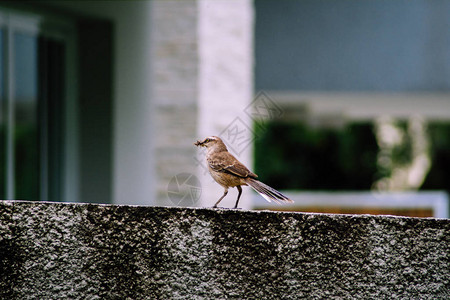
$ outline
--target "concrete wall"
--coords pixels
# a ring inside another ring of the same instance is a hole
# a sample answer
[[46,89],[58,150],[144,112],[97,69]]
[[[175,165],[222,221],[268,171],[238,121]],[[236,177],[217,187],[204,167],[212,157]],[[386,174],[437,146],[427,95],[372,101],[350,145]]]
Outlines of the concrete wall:
[[393,1],[341,1],[323,0],[291,1],[287,0],[279,1],[264,0],[255,2],[256,21],[255,32],[255,53],[256,57],[255,84],[257,89],[274,90],[351,91],[450,91],[450,33],[449,29],[450,11],[450,2],[446,1],[407,0]]
[[0,299],[152,299],[223,298],[294,299],[298,298],[321,299],[337,298],[388,299],[448,299],[450,295],[450,270],[449,266],[450,244],[450,221],[446,219],[425,219],[377,216],[335,215],[255,211],[176,208],[2,201],[0,205]]

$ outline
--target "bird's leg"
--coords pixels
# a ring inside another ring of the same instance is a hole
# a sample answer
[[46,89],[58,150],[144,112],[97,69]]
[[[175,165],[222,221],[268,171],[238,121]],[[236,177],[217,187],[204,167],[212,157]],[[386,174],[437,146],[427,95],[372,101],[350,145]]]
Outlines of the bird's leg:
[[217,206],[222,199],[226,196],[228,192],[228,188],[225,188],[224,191],[224,193],[221,198],[217,201],[213,207],[213,208],[217,208]]
[[237,185],[239,186],[236,186],[238,190],[238,195],[236,203],[234,207],[236,209],[238,206],[239,200],[241,196],[242,192],[242,190],[241,186]]

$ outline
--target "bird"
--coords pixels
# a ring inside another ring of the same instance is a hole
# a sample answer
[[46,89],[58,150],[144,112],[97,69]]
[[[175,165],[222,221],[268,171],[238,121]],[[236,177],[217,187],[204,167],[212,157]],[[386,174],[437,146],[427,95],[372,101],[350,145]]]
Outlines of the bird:
[[222,139],[216,136],[211,136],[206,138],[202,141],[198,140],[194,143],[195,146],[207,148],[206,159],[209,172],[213,179],[224,188],[224,193],[214,205],[213,208],[217,208],[217,206],[227,194],[229,188],[236,187],[238,190],[238,196],[234,208],[238,208],[238,205],[242,192],[241,186],[250,186],[266,200],[269,202],[273,201],[278,204],[287,203],[293,203],[293,201],[280,192],[258,180],[257,181],[258,176],[252,172],[229,152]]

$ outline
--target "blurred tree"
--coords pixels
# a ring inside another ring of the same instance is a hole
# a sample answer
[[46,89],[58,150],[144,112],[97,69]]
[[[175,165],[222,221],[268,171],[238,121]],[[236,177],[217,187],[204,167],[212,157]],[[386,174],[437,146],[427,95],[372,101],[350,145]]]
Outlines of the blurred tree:
[[438,189],[445,190],[450,193],[450,123],[434,122],[429,125],[428,130],[431,141],[431,156],[432,164],[429,172],[422,187],[423,189],[432,190],[436,190]]
[[255,170],[263,182],[281,189],[308,189],[331,190],[365,190],[370,189],[372,184],[377,177],[377,158],[378,146],[370,123],[354,123],[338,129],[322,128],[312,128],[300,122],[269,122],[264,127],[256,126],[255,131],[257,138],[255,144]]
[[[255,171],[263,182],[280,189],[331,190],[370,190],[375,182],[391,174],[393,170],[379,167],[378,157],[380,150],[375,133],[375,125],[370,122],[354,122],[338,128],[314,128],[301,122],[288,122],[275,121],[255,125]],[[420,189],[446,190],[450,192],[450,123],[429,123],[427,132],[430,146],[431,167]],[[394,149],[393,154],[398,162],[410,161],[411,156],[411,140],[407,137]],[[406,122],[400,122],[398,126],[406,130]]]

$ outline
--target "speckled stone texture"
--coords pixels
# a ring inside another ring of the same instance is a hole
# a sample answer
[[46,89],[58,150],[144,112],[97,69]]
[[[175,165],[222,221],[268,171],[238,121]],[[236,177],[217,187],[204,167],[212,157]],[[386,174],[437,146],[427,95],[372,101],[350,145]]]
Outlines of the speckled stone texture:
[[2,201],[0,205],[0,299],[143,299],[200,298],[209,299],[220,298],[289,299],[304,298],[321,299],[338,298],[387,299],[450,299],[450,221],[442,219],[426,219],[391,217],[286,213],[259,211],[125,206]]

